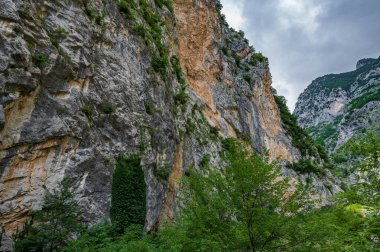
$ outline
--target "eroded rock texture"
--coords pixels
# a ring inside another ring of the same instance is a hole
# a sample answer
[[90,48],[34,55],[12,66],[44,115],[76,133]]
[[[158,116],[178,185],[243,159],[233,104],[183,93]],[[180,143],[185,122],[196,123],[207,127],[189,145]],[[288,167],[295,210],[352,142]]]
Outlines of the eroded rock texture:
[[[170,64],[161,73],[151,66],[156,48],[133,28],[143,19],[138,16],[133,20],[120,12],[117,1],[105,0],[82,1],[78,0],[25,1],[11,0],[0,0],[0,207],[3,247],[10,247],[9,239],[27,220],[32,209],[40,209],[45,193],[53,189],[65,177],[69,177],[81,206],[84,222],[91,225],[107,219],[110,203],[112,177],[116,155],[140,154],[147,184],[147,207],[146,230],[156,229],[162,222],[175,217],[175,200],[181,176],[190,165],[197,167],[204,155],[210,154],[211,165],[219,165],[220,138],[230,136],[242,138],[250,141],[254,149],[261,151],[263,147],[270,149],[270,157],[291,161],[299,159],[299,151],[291,146],[291,141],[285,136],[278,110],[271,93],[271,77],[267,62],[248,64],[253,52],[241,33],[232,30],[221,20],[217,2],[210,0],[174,0],[172,13],[166,6],[158,7],[154,1],[147,1],[149,8],[163,20],[159,28],[164,32],[160,42],[168,49],[168,59],[178,59],[189,87],[184,92]],[[171,173],[167,180],[156,175],[159,168]],[[181,92],[189,95],[190,99],[178,99]]]

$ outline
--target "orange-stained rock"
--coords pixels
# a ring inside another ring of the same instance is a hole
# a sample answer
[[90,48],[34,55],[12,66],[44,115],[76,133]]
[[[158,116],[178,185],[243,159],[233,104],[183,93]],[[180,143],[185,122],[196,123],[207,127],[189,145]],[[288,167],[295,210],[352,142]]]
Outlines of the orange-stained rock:
[[177,32],[179,55],[181,66],[193,92],[203,101],[212,112],[217,112],[213,100],[210,87],[217,82],[217,77],[220,71],[219,65],[221,64],[216,45],[216,41],[221,39],[218,14],[215,9],[201,1],[191,0],[184,1],[182,0],[174,0],[173,4],[177,21],[176,31]]
[[163,205],[160,214],[160,216],[156,224],[156,228],[161,226],[165,221],[169,220],[173,220],[175,217],[175,197],[179,189],[179,185],[182,175],[183,147],[181,142],[176,147],[173,159],[173,164],[170,176],[169,177],[167,194]]
[[0,200],[1,204],[0,211],[2,217],[0,223],[7,235],[13,235],[17,230],[21,228],[30,215],[30,210],[39,208],[42,199],[47,189],[55,188],[64,175],[66,163],[75,152],[79,143],[75,140],[68,137],[62,137],[64,138],[50,139],[38,144],[19,145],[17,154],[12,157],[9,164],[5,169],[0,181]]

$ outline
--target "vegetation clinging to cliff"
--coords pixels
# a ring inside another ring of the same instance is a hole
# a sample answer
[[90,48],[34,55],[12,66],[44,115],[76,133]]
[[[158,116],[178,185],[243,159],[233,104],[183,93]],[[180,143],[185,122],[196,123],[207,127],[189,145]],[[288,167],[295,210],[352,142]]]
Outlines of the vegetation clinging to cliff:
[[[336,88],[340,88],[347,91],[351,88],[352,84],[357,80],[360,75],[366,75],[368,72],[377,67],[380,66],[380,58],[376,59],[372,62],[353,71],[337,74],[329,74],[322,77],[316,79],[307,89],[316,89],[325,88],[329,90]],[[368,82],[365,80],[358,80],[357,83],[360,86]]]
[[325,174],[324,168],[331,168],[330,160],[323,146],[316,143],[310,135],[302,128],[298,124],[295,117],[290,112],[286,104],[286,99],[282,96],[278,96],[275,90],[273,88],[273,94],[280,113],[281,118],[286,135],[290,136],[292,141],[292,145],[298,149],[302,155],[302,159],[298,162],[294,163],[289,163],[287,167],[302,173],[315,173],[321,175]]
[[[173,223],[169,223],[154,235],[143,235],[140,227],[133,225],[128,227],[122,235],[116,235],[111,231],[112,227],[107,225],[96,226],[88,231],[78,240],[71,243],[64,251],[207,251],[278,251],[378,251],[380,247],[378,226],[379,198],[379,176],[373,176],[370,184],[366,181],[336,196],[335,205],[329,208],[317,209],[308,208],[303,200],[304,194],[302,189],[290,195],[288,194],[290,187],[286,180],[278,180],[279,169],[250,151],[245,146],[233,139],[226,139],[223,143],[225,161],[227,165],[226,170],[213,169],[208,165],[203,165],[201,173],[191,170],[183,182],[185,208],[180,209],[178,219]],[[380,138],[378,132],[362,136],[354,140],[343,150],[345,154],[355,155],[369,161],[360,166],[364,172],[375,175],[378,164],[378,149]]]
[[113,177],[112,188],[112,194],[110,215],[112,223],[115,227],[117,232],[123,233],[126,228],[131,225],[134,224],[144,225],[145,221],[146,207],[146,187],[144,177],[144,173],[140,164],[140,159],[136,156],[131,156],[127,157],[119,156],[116,160],[116,166]]
[[79,235],[83,227],[80,218],[79,206],[74,199],[74,195],[70,188],[70,180],[64,179],[56,190],[46,195],[42,209],[33,212],[31,219],[15,237],[15,251],[56,251],[65,246],[77,236]]
[[298,125],[295,116],[292,115],[287,107],[285,97],[277,95],[274,89],[273,93],[276,103],[278,107],[283,125],[287,135],[291,137],[293,146],[297,148],[301,153],[303,157],[311,156],[319,158],[323,157],[325,162],[329,162],[328,161],[322,147],[317,148],[317,145],[308,133]]

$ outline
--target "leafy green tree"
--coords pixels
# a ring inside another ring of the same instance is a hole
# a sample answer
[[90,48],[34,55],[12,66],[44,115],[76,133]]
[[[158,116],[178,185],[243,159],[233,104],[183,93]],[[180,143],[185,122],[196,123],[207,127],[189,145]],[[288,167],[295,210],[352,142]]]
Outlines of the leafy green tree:
[[184,188],[183,199],[185,207],[180,210],[178,222],[169,225],[163,230],[161,235],[166,242],[166,250],[173,251],[269,251],[282,250],[288,246],[296,245],[300,242],[298,237],[294,234],[300,221],[299,214],[303,208],[307,208],[304,191],[300,185],[289,185],[289,181],[281,177],[280,169],[266,158],[263,159],[240,142],[230,139],[224,141],[225,150],[224,160],[226,164],[226,169],[220,169],[204,167],[201,173],[190,170],[190,176],[184,180]]
[[351,140],[340,149],[340,159],[348,161],[345,165],[354,167],[358,175],[358,182],[353,185],[347,190],[333,197],[334,205],[330,207],[327,207],[306,212],[303,218],[303,222],[299,222],[298,229],[302,231],[296,235],[306,238],[302,246],[288,247],[284,250],[299,251],[380,251],[379,191],[379,179],[378,175],[379,163],[380,137],[379,132],[372,132],[360,134]]
[[25,225],[23,230],[16,235],[15,244],[15,251],[56,251],[66,245],[78,235],[83,228],[79,216],[79,207],[74,199],[74,195],[70,188],[70,182],[65,178],[60,184],[57,190],[45,196],[44,203],[41,210],[33,212],[31,220]]
[[116,167],[113,175],[112,192],[110,215],[112,223],[115,226],[117,233],[122,234],[127,227],[132,224],[144,225],[146,212],[146,186],[144,178],[144,173],[140,164],[140,158],[134,155],[127,157],[119,156],[116,161]]
[[[357,181],[345,194],[341,194],[337,199],[342,199],[339,203],[346,204],[361,204],[373,207],[378,207],[380,202],[380,179],[379,175],[380,167],[379,163],[380,157],[380,131],[367,131],[358,135],[350,140],[339,149],[339,154],[345,156],[349,163],[345,164],[352,167],[355,173]],[[345,199],[345,202],[341,201]]]
[[115,234],[114,229],[111,225],[105,224],[101,224],[90,228],[77,240],[73,241],[66,247],[61,251],[68,252],[83,252],[102,251],[106,252],[111,251],[125,251],[136,252],[134,251],[142,252],[159,251],[154,240],[152,236],[143,234],[143,226],[139,225],[132,224],[126,228],[123,234],[119,235]]
[[380,251],[380,177],[379,173],[380,169],[379,163],[380,153],[380,131],[370,131],[359,134],[342,146],[339,152],[344,155],[349,162],[349,165],[353,166],[357,178],[357,182],[344,192],[335,196],[336,204],[341,207],[356,214],[360,219],[360,228],[357,228],[352,234],[351,244],[356,250],[358,246],[364,247],[367,251]]

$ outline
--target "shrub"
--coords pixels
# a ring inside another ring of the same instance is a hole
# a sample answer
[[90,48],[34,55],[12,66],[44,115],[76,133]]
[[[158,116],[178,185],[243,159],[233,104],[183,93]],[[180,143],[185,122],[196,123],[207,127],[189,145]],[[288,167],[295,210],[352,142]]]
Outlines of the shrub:
[[313,173],[317,174],[322,175],[324,176],[326,173],[323,169],[323,168],[317,165],[310,160],[301,159],[300,161],[293,163],[288,163],[286,166],[287,168],[292,169],[301,173]]
[[148,8],[144,8],[143,11],[143,17],[144,19],[147,23],[152,29],[155,33],[161,34],[161,29],[159,25],[161,22],[161,18],[157,15],[151,10]]
[[46,67],[50,65],[51,63],[51,61],[44,55],[39,53],[32,55],[32,60],[35,65],[40,68],[41,68],[41,69]]
[[219,128],[215,127],[216,126],[211,126],[210,129],[210,134],[214,136],[218,136],[219,130],[220,132]]
[[241,38],[244,38],[245,34],[244,31],[240,30],[239,29],[238,33]]
[[84,0],[85,12],[87,16],[88,16],[90,20],[94,20],[96,18],[97,14],[97,10],[95,8],[91,7],[89,2],[91,1],[89,0]]
[[177,105],[185,105],[189,99],[189,95],[184,92],[186,91],[182,91],[178,93],[174,96],[174,100]]
[[191,134],[195,129],[195,124],[189,120],[188,120],[185,126],[186,130],[187,135],[188,134]]
[[156,110],[153,104],[151,103],[145,103],[144,106],[147,114],[149,115],[153,115],[156,111]]
[[154,171],[154,173],[155,177],[165,181],[167,181],[170,175],[170,168],[168,163],[165,163],[163,166],[157,167],[156,168]]
[[230,52],[228,48],[226,47],[222,47],[221,50],[222,51],[224,55],[229,56],[230,54]]
[[119,10],[124,13],[128,13],[130,11],[130,7],[129,3],[125,0],[120,0],[119,3]]
[[115,113],[116,111],[116,107],[110,103],[102,103],[98,105],[98,109],[103,113],[108,114]]
[[236,54],[232,57],[236,60],[235,61],[236,64],[239,68],[241,64],[241,58],[237,55]]
[[144,178],[144,173],[140,164],[140,158],[134,155],[128,157],[120,156],[116,158],[116,167],[113,176],[110,215],[112,223],[116,227],[116,232],[121,233],[129,226],[133,224],[144,225],[145,221],[146,207],[146,186]]
[[260,52],[256,53],[253,53],[249,61],[247,62],[251,65],[256,66],[260,63],[266,62],[269,60]]
[[199,165],[200,165],[201,168],[205,168],[209,167],[211,157],[210,154],[207,154],[203,156],[201,160]]
[[90,107],[92,106],[86,105],[82,108],[82,111],[87,117],[90,121],[92,120],[93,112],[92,108]]
[[168,64],[168,59],[165,55],[164,57],[157,57],[152,60],[152,66],[155,71],[163,75],[166,74],[166,68]]
[[60,27],[58,28],[51,32],[52,31],[47,31],[49,37],[52,44],[58,49],[59,49],[59,42],[65,38],[69,33],[62,27]]
[[251,81],[252,80],[250,75],[249,74],[245,74],[244,73],[243,78],[246,82],[250,83]]
[[177,78],[177,80],[179,80],[183,79],[182,72],[182,70],[180,66],[179,59],[177,57],[173,56],[171,59],[171,62],[173,70]]
[[54,34],[56,37],[63,38],[64,38],[70,33],[63,28],[64,27],[60,27],[54,30]]
[[232,138],[225,138],[227,139],[223,139],[221,143],[222,143],[222,147],[224,151],[230,151],[234,148],[235,140]]

